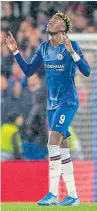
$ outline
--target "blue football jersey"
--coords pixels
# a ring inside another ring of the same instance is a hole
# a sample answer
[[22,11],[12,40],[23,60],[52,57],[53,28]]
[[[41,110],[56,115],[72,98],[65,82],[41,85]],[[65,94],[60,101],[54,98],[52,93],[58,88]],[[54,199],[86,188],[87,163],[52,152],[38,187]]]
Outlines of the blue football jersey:
[[77,68],[81,71],[80,72],[87,77],[90,73],[90,68],[87,61],[85,59],[80,48],[78,43],[74,41],[71,41],[71,43],[75,52],[80,56],[80,60],[76,62],[75,62],[70,53],[65,47],[64,44],[60,44],[56,47],[52,47],[50,40],[49,41],[41,43],[39,47],[37,49],[36,53],[32,59],[31,63],[27,64],[20,54],[19,52],[15,57],[21,68],[27,77],[29,77],[35,73],[37,71],[38,71],[41,66],[44,65],[46,79],[48,94],[47,105],[47,109],[51,110],[63,105],[67,107],[75,107],[79,105],[79,101],[77,91],[75,85],[74,79]]

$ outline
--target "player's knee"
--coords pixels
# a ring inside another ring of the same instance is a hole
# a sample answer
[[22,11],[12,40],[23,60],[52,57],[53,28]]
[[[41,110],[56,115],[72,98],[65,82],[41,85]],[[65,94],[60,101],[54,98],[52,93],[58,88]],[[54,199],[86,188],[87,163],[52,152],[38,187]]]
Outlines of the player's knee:
[[60,146],[62,148],[69,148],[69,142],[68,138],[63,138],[63,139]]
[[60,145],[62,141],[63,137],[61,133],[55,131],[51,131],[50,134],[48,142],[48,145]]

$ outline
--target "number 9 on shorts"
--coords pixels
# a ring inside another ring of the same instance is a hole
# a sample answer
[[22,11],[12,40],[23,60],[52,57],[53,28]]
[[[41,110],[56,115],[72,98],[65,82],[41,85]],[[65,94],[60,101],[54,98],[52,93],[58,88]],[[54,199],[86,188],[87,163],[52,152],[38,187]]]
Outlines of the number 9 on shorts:
[[59,123],[62,124],[64,123],[65,119],[65,115],[63,113],[60,117]]

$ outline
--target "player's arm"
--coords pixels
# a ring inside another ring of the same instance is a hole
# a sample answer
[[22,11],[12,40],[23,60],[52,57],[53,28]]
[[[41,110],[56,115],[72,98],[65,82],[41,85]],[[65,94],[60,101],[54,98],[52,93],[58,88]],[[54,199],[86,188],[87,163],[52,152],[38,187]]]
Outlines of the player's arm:
[[70,53],[74,61],[78,67],[80,71],[84,76],[88,77],[90,74],[90,67],[88,63],[85,59],[79,46],[78,43],[74,42],[73,46],[72,44],[68,38],[66,34],[64,38],[63,36],[63,40],[61,40],[61,43],[65,45],[66,48]]
[[71,54],[73,59],[74,59],[75,62],[80,71],[84,76],[88,77],[90,74],[90,67],[88,63],[84,57],[82,51],[79,46],[77,42],[75,48],[72,49],[74,49],[74,53],[72,54]]
[[39,70],[43,63],[42,56],[39,48],[38,48],[36,53],[32,59],[31,63],[27,63],[23,58],[20,53],[18,49],[17,44],[12,34],[11,33],[10,31],[9,34],[8,38],[6,38],[6,42],[9,49],[13,54],[17,62],[22,70],[26,76],[26,77],[30,77],[31,76],[36,72]]

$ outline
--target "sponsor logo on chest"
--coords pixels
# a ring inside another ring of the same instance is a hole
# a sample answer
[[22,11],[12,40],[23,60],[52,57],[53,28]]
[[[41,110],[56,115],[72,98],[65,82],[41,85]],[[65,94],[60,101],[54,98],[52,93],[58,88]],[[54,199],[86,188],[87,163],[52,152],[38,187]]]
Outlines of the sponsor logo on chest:
[[64,65],[57,65],[49,64],[45,64],[45,68],[50,69],[54,69],[58,71],[64,71]]

